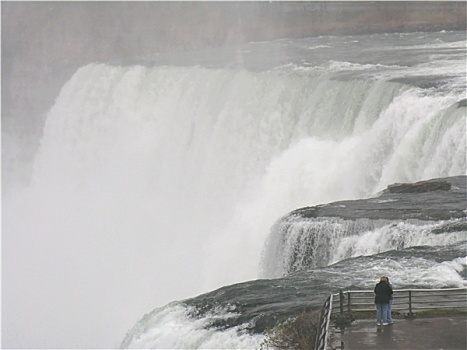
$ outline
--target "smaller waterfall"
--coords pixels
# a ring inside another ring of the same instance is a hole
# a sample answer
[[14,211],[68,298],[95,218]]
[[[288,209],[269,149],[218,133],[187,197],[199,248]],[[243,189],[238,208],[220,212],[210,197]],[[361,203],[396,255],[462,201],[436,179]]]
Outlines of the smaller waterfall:
[[350,258],[373,255],[393,250],[401,250],[405,248],[417,246],[443,246],[467,240],[466,219],[461,219],[450,220],[448,224],[444,222],[431,222],[415,220],[410,220],[403,222],[396,222],[389,220],[372,220],[368,219],[346,220],[339,218],[323,218],[307,219],[297,216],[289,216],[281,219],[273,226],[264,251],[262,265],[264,277],[280,277],[296,271],[308,268],[323,267]]

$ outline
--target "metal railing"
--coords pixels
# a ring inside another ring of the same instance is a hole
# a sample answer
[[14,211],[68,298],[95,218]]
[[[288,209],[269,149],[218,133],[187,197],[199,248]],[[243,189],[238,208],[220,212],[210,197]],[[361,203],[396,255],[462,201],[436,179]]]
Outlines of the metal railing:
[[[458,310],[467,311],[467,288],[447,288],[443,289],[406,289],[394,290],[392,306],[392,311],[396,314],[401,314],[409,317],[414,316],[418,313],[430,310]],[[375,312],[374,297],[374,292],[367,290],[355,290],[353,291],[342,291],[334,295],[335,299],[339,298],[339,304],[335,303],[332,307],[331,315],[339,321],[350,321],[354,319],[355,314],[365,312]]]
[[317,350],[323,350],[327,349],[328,342],[329,328],[332,310],[333,308],[333,295],[331,294],[326,300],[322,308],[321,309],[319,317],[319,321],[314,349]]
[[[328,340],[330,321],[332,317],[338,323],[344,324],[349,323],[355,319],[354,315],[358,313],[364,313],[375,312],[374,293],[372,290],[351,290],[333,294],[328,297],[322,307],[320,312],[319,321],[314,350],[325,350],[329,348]],[[446,288],[442,289],[406,289],[394,290],[392,307],[392,311],[409,317],[415,317],[417,313],[432,310],[452,310],[467,311],[467,288]],[[333,303],[333,299],[339,301]]]

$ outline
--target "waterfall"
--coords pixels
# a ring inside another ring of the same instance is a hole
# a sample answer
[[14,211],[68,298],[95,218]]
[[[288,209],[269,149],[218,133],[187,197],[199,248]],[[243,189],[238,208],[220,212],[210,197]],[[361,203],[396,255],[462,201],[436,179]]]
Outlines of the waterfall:
[[[9,287],[4,296],[36,312],[27,319],[6,304],[4,312],[19,318],[17,324],[34,322],[36,337],[54,338],[52,329],[59,331],[65,315],[74,314],[66,339],[116,339],[148,309],[230,283],[257,278],[262,249],[270,228],[278,217],[298,207],[371,195],[391,183],[465,173],[465,105],[460,104],[460,93],[429,93],[419,87],[385,79],[344,79],[334,70],[274,70],[257,72],[216,68],[157,66],[116,66],[96,63],[80,68],[63,88],[48,116],[29,188],[8,193],[4,203],[4,257],[10,271],[3,275]],[[92,338],[84,324],[91,318],[95,320]],[[324,261],[331,262],[338,257],[329,256]],[[35,291],[34,299],[27,293]]]

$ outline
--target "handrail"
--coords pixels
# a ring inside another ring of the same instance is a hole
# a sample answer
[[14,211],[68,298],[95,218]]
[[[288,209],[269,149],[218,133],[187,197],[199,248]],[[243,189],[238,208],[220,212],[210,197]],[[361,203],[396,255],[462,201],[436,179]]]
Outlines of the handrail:
[[327,349],[329,329],[330,322],[332,310],[333,297],[332,293],[326,300],[320,312],[319,322],[315,341],[314,350],[325,350]]
[[[467,287],[454,287],[456,288],[451,288],[431,289],[417,289],[419,288],[413,289],[400,289],[394,290],[394,292],[398,291],[416,291],[427,292],[431,292],[442,291],[440,292],[449,291],[458,291],[467,290]],[[352,290],[344,291],[344,293],[350,292],[355,293],[375,293],[371,290],[366,289],[364,290]],[[335,293],[332,295],[339,295],[339,293]]]
[[[314,350],[328,350],[328,340],[329,328],[331,317],[339,313],[338,321],[343,320],[351,322],[354,318],[352,312],[362,312],[375,311],[374,302],[374,290],[349,290],[329,295],[322,307],[319,315],[319,321],[314,348]],[[447,309],[452,310],[459,309],[467,311],[467,288],[422,289],[402,289],[394,290],[392,311],[406,311],[409,317],[415,316],[415,311]],[[363,300],[369,301],[365,303],[356,303],[355,300]],[[442,297],[437,300],[429,299],[425,299],[428,297]],[[339,298],[339,303],[333,303],[333,298]],[[347,315],[344,314],[344,309],[347,309]],[[463,299],[456,299],[461,295]],[[360,308],[360,306],[369,307],[370,308]],[[357,296],[362,293],[365,296]],[[339,311],[335,310],[339,307]]]
[[[467,310],[467,288],[445,288],[441,289],[404,289],[394,290],[392,311],[405,313],[409,316],[414,316],[417,311],[450,309],[457,310]],[[347,314],[347,319],[353,319],[353,313],[374,311],[374,292],[371,290],[351,290],[343,292],[332,295],[335,297],[340,295],[341,305],[334,305],[332,311],[332,315],[340,314],[339,318],[343,316],[343,309],[345,309]]]

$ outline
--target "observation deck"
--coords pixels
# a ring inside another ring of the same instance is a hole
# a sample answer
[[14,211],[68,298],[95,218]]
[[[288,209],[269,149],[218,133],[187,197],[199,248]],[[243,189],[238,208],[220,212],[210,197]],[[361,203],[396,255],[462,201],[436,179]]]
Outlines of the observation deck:
[[467,288],[447,288],[445,289],[417,289],[395,290],[392,311],[394,324],[385,326],[377,326],[373,291],[344,291],[329,296],[322,308],[317,340],[315,346],[315,350],[369,350],[400,349],[407,350],[424,349],[463,350],[467,349]]
[[383,326],[377,327],[375,319],[358,319],[354,321],[348,326],[331,329],[330,339],[331,343],[329,349],[362,350],[367,350],[400,349],[407,350],[424,349],[463,350],[467,349],[467,319],[466,315],[450,315],[452,316],[434,317],[406,318],[394,319],[394,324],[387,326]]

